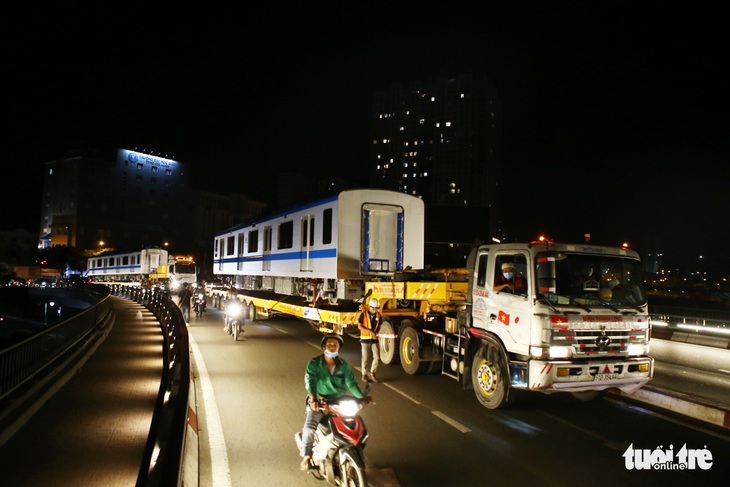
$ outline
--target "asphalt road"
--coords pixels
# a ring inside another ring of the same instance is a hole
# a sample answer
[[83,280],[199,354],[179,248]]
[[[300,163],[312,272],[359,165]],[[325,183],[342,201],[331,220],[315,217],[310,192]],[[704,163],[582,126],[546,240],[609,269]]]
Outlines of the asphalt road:
[[[609,398],[585,404],[568,395],[522,394],[509,410],[490,411],[481,407],[471,391],[462,390],[455,381],[439,375],[407,376],[399,366],[381,366],[379,376],[385,382],[371,386],[375,403],[362,412],[371,434],[365,454],[374,485],[427,486],[470,486],[565,485],[569,483],[587,483],[594,487],[662,482],[666,485],[701,482],[705,485],[724,485],[730,466],[730,436],[724,432],[706,429]],[[305,322],[291,318],[248,323],[243,339],[236,342],[222,331],[222,314],[212,306],[201,321],[193,318],[190,329],[195,360],[200,424],[201,486],[325,485],[298,470],[299,457],[293,438],[304,420],[304,368],[307,361],[319,353],[319,335]],[[636,469],[631,461],[652,455],[655,461],[669,457],[671,470]],[[358,342],[348,337],[341,355],[358,369],[360,358]],[[711,464],[680,470],[678,456],[685,451],[692,457],[712,458]]]

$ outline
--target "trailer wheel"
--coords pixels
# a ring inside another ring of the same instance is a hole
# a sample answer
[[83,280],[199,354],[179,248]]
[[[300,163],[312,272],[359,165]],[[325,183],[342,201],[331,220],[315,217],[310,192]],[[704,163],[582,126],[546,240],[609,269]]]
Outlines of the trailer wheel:
[[400,336],[400,347],[399,345],[401,365],[403,369],[407,374],[412,375],[421,374],[425,372],[431,364],[420,359],[420,346],[418,333],[414,327],[410,324],[409,320],[404,320],[404,322]]
[[508,406],[513,400],[510,388],[509,370],[504,349],[499,342],[491,338],[485,338],[482,345],[475,354],[472,369],[472,384],[477,398],[482,405],[489,409],[496,409]]
[[244,315],[246,320],[250,321],[252,321],[256,318],[255,306],[253,303],[249,303],[246,307]]
[[398,363],[400,359],[399,352],[399,341],[392,325],[390,321],[383,321],[380,326],[379,333],[394,336],[394,338],[387,338],[383,337],[379,338],[380,359],[382,363],[389,365]]

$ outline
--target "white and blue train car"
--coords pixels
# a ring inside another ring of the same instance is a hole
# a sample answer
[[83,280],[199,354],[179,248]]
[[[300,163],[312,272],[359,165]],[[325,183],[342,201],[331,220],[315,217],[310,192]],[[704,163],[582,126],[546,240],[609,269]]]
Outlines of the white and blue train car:
[[363,282],[375,278],[387,278],[407,268],[423,269],[424,251],[424,204],[420,198],[393,191],[369,189],[343,191],[336,195],[269,216],[246,222],[216,235],[214,246],[214,274],[227,278],[235,286],[242,289],[263,289],[289,295],[299,295],[311,299],[326,298],[331,301],[342,299],[356,299],[362,296]]
[[87,264],[87,276],[96,281],[109,282],[139,282],[157,272],[158,267],[168,265],[168,254],[167,250],[156,248],[149,248],[128,252],[112,252],[89,258]]

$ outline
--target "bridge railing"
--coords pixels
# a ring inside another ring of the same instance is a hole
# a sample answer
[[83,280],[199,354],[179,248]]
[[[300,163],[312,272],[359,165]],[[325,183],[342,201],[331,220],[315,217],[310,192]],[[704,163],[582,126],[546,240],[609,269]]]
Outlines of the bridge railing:
[[[163,339],[163,365],[161,381],[145,450],[138,475],[137,486],[149,486],[154,487],[197,484],[197,478],[184,481],[186,443],[189,415],[189,395],[195,391],[191,386],[191,373],[189,355],[189,339],[186,325],[182,313],[169,294],[140,287],[113,286],[113,293],[135,301],[150,309],[160,323]],[[197,458],[188,460],[198,463]]]
[[[4,443],[14,430],[12,426],[17,418],[34,398],[34,394],[41,389],[43,385],[53,381],[62,369],[61,364],[69,361],[74,354],[85,348],[98,334],[99,330],[108,327],[114,315],[113,308],[109,299],[109,289],[103,286],[91,286],[84,290],[99,300],[68,318],[39,331],[26,339],[0,351],[0,443]],[[49,290],[47,296],[36,297],[36,299],[48,299],[49,303],[55,300],[64,299],[64,295]]]

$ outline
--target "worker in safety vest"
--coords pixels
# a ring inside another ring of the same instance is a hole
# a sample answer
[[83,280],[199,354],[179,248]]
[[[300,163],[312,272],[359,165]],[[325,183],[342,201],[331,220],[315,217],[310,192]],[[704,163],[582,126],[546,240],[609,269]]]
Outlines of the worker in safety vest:
[[370,382],[378,382],[376,374],[377,369],[380,362],[379,357],[379,343],[377,334],[383,317],[379,311],[380,307],[379,302],[376,298],[371,298],[366,309],[360,316],[358,322],[358,328],[360,331],[360,338],[362,354],[361,368],[363,381]]

